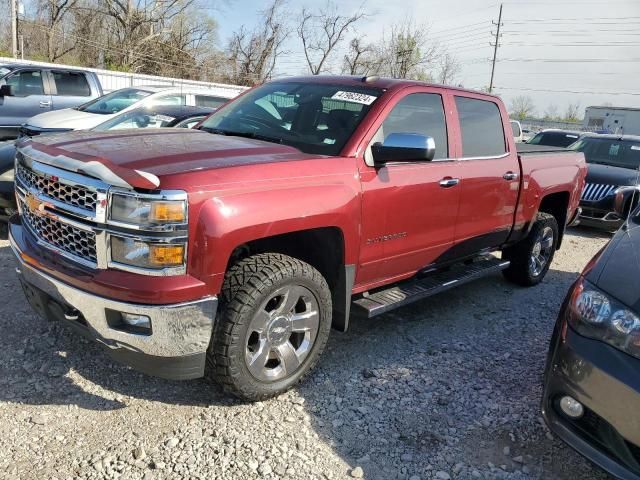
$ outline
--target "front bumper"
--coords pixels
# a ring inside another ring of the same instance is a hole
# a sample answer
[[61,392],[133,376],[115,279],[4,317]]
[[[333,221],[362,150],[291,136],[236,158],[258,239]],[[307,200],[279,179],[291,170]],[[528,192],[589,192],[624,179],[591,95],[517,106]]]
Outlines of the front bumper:
[[[640,361],[602,342],[584,337],[575,332],[562,321],[552,340],[545,376],[542,410],[543,417],[551,430],[577,451],[617,478],[627,480],[640,480],[640,391]],[[579,420],[572,420],[562,414],[557,401],[564,395],[569,395],[579,401],[585,408],[585,414]],[[566,328],[564,335],[559,332]]]
[[[25,295],[34,309],[43,317],[63,321],[83,335],[104,345],[113,358],[145,373],[165,378],[181,380],[203,377],[204,373],[206,353],[211,337],[217,306],[217,297],[210,297],[187,303],[164,305],[143,305],[111,300],[70,286],[42,272],[28,263],[29,256],[22,253],[10,234],[11,246],[19,262],[18,273]],[[151,321],[151,332],[147,334],[133,333],[123,330],[123,325],[114,323],[113,318],[120,313],[146,315]]]
[[625,220],[617,215],[614,210],[614,196],[610,195],[600,200],[594,201],[581,200],[580,204],[581,210],[579,221],[580,225],[609,230],[617,230],[623,224]]

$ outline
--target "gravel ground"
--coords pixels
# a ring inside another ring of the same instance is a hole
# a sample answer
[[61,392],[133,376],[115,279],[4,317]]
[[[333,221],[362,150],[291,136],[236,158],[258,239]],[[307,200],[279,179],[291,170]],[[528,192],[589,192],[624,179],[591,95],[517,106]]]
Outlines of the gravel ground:
[[361,478],[372,479],[560,479],[606,479],[604,474],[547,432],[539,416],[541,378],[549,339],[561,300],[580,270],[610,237],[586,230],[571,230],[543,285],[527,289],[514,287],[496,275],[372,320],[353,319],[350,333],[333,335],[318,368],[300,388],[269,401],[246,405],[226,395],[208,381],[170,382],[145,376],[113,363],[97,345],[79,338],[59,325],[36,318],[24,300],[13,271],[15,264],[7,241],[0,240],[0,440],[0,479],[120,478],[125,479],[215,479],[258,478],[321,479]]

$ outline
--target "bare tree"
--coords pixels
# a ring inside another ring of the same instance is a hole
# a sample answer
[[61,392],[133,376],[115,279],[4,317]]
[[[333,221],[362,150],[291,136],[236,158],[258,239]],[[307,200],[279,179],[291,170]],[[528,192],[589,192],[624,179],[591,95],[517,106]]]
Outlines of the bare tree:
[[363,38],[358,37],[351,39],[349,51],[344,55],[342,72],[351,75],[368,75],[373,72],[376,72],[379,68],[379,62],[376,56],[376,49],[375,45],[365,43]]
[[563,120],[567,122],[576,122],[580,120],[579,112],[580,108],[580,104],[578,102],[574,103],[569,103],[566,108]]
[[237,32],[233,34],[228,47],[228,53],[231,71],[229,75],[230,82],[245,85],[253,85],[261,83],[270,77],[275,67],[278,57],[283,53],[282,46],[289,33],[288,28],[284,22],[281,10],[284,4],[284,0],[274,0],[269,8],[260,15],[265,25],[251,32],[247,31],[244,26]]
[[559,119],[558,110],[557,106],[553,104],[550,104],[545,111],[543,115],[543,119],[546,120],[555,120]]
[[510,116],[515,119],[522,120],[533,115],[535,110],[534,104],[531,97],[522,95],[523,96],[517,96],[513,98],[510,104]]
[[67,43],[61,33],[61,28],[71,13],[78,3],[78,0],[40,0],[39,9],[46,17],[47,57],[50,62],[54,62],[74,49],[77,42],[74,40]]
[[440,56],[439,63],[439,68],[437,80],[440,84],[448,85],[452,85],[454,83],[455,79],[461,70],[461,65],[453,55],[447,52]]
[[334,50],[343,40],[349,29],[366,15],[361,10],[349,16],[345,16],[338,13],[337,5],[328,0],[318,13],[313,13],[305,7],[302,10],[297,31],[302,43],[306,62],[310,71],[314,75],[318,75],[324,70],[328,59]]
[[406,21],[392,26],[390,36],[384,35],[378,53],[380,60],[380,73],[397,78],[410,78],[422,80],[431,80],[429,69],[440,57],[440,49],[438,44],[430,40],[428,36],[428,28],[423,25],[417,25],[410,21]]

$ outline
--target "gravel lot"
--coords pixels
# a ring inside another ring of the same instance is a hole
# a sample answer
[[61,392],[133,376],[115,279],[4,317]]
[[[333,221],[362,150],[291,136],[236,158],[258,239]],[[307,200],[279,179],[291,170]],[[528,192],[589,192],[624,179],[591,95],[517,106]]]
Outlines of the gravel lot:
[[0,479],[120,478],[125,479],[221,479],[252,478],[329,479],[353,478],[402,479],[606,479],[604,474],[547,433],[540,420],[541,377],[550,334],[564,294],[581,269],[610,237],[587,230],[571,230],[543,285],[528,289],[514,287],[496,275],[373,320],[353,319],[350,333],[333,335],[318,368],[301,387],[276,399],[255,404],[243,404],[225,395],[206,380],[182,383],[149,378],[112,362],[98,345],[82,340],[58,324],[47,323],[30,312],[13,272],[15,264],[6,239],[0,243]]

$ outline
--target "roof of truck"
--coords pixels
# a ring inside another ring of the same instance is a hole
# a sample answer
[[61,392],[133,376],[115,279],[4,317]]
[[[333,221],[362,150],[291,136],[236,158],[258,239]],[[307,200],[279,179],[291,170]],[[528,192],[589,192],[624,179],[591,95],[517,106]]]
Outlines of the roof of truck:
[[499,99],[498,96],[481,91],[446,85],[432,83],[408,79],[401,79],[373,76],[323,75],[316,76],[310,75],[308,76],[298,76],[274,79],[272,82],[298,82],[340,84],[358,86],[370,86],[385,89],[397,89],[412,86],[425,86],[450,89],[458,91],[484,95],[488,97]]

